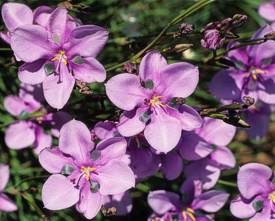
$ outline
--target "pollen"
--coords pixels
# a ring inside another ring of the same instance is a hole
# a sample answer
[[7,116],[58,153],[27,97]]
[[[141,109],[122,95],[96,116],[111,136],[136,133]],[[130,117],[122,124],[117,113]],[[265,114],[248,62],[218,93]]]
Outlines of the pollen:
[[188,209],[182,211],[182,216],[184,221],[190,220],[189,219],[190,217],[191,221],[196,221],[195,214],[194,210],[190,208],[186,208]]
[[268,199],[274,203],[275,203],[275,191],[271,192],[268,196]]
[[266,74],[266,71],[263,70],[258,68],[253,68],[250,73],[251,73],[251,75],[252,79],[256,81],[258,79],[258,75],[262,74]]
[[51,59],[51,61],[55,62],[53,61],[63,62],[66,66],[68,63],[67,56],[65,55],[65,51],[63,50],[61,50],[57,53],[59,54],[56,54],[54,58]]
[[161,98],[164,96],[154,96],[150,99],[149,104],[150,102],[150,106],[155,107],[159,106],[164,107],[165,107],[165,105],[161,100]]
[[94,167],[83,167],[85,166],[81,167],[81,172],[83,173],[86,180],[89,181],[91,177],[91,172],[97,171],[96,170],[96,168]]

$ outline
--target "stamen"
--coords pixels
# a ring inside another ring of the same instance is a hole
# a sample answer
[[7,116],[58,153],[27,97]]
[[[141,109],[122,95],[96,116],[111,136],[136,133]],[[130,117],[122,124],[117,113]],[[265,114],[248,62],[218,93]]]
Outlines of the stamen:
[[196,221],[195,214],[194,210],[191,208],[187,208],[187,209],[182,211],[182,216],[184,221],[187,221],[189,217],[191,220],[192,221]]
[[161,98],[163,98],[163,96],[156,96],[156,95],[152,97],[149,102],[150,106],[155,107],[160,106],[161,107],[165,107],[166,105],[165,104],[161,102]]
[[83,172],[84,176],[87,181],[89,181],[91,177],[90,173],[96,171],[96,168],[94,167],[86,167],[82,166],[81,168],[81,172]]
[[254,68],[250,71],[252,78],[252,79],[256,81],[258,79],[258,75],[262,74],[266,74],[266,71],[263,70],[258,68]]
[[271,192],[268,196],[268,199],[273,203],[275,203],[275,191]]
[[51,61],[55,62],[53,61],[58,61],[58,63],[62,62],[66,65],[68,64],[67,57],[65,54],[65,51],[64,50],[60,50],[58,54],[56,54],[54,58],[51,59]]

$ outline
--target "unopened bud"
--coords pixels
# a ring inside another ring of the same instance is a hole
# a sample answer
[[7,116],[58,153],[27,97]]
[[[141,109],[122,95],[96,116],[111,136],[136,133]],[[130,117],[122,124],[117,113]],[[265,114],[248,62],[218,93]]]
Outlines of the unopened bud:
[[240,14],[235,14],[232,19],[233,19],[232,24],[234,25],[238,25],[236,26],[241,25],[247,22],[248,17],[246,15]]
[[180,33],[183,35],[187,34],[193,31],[193,25],[191,24],[186,23],[182,23],[179,28]]

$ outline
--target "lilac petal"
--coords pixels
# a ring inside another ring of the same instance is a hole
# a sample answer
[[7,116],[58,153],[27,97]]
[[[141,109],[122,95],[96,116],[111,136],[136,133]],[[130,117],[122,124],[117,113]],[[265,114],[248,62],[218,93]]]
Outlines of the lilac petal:
[[[229,51],[228,55],[227,55],[230,59],[231,60],[237,63],[240,63],[240,61],[242,65],[249,65],[249,58],[247,53],[246,52],[245,48],[241,48],[237,49]],[[233,44],[232,47],[236,46],[237,45]]]
[[112,138],[111,138],[104,140],[97,145],[96,149],[100,151],[102,157],[100,158],[100,162],[107,162],[113,159],[119,158],[126,154],[127,142],[124,137],[114,137]]
[[264,207],[262,211],[258,213],[256,213],[256,215],[249,220],[251,221],[273,221],[274,219],[273,214],[272,216],[273,211],[271,211],[271,209],[267,206],[268,207]]
[[19,97],[25,102],[26,106],[26,112],[31,113],[39,110],[42,106],[42,104],[41,103],[45,101],[43,94],[42,88],[41,86],[43,85],[35,85],[25,84],[21,84],[20,87],[19,93]]
[[180,191],[183,195],[185,199],[185,202],[190,204],[191,205],[195,197],[196,197],[202,194],[202,183],[198,180],[196,180],[186,179],[183,183],[181,187],[180,186]]
[[9,166],[4,164],[0,164],[0,192],[2,192],[7,184],[9,179],[10,172],[9,170]]
[[25,103],[20,97],[11,95],[6,97],[5,96],[4,102],[4,106],[7,111],[12,115],[14,116],[18,116],[24,112],[25,110],[26,112],[26,105]]
[[47,6],[40,6],[35,9],[33,15],[34,13],[34,22],[35,24],[39,24],[40,26],[47,27],[51,13],[53,10],[53,9]]
[[35,130],[31,127],[29,122],[23,121],[19,121],[11,125],[6,129],[5,134],[5,142],[8,147],[12,149],[20,149],[25,148],[32,145],[34,143],[35,139]]
[[88,83],[97,82],[103,82],[106,78],[106,72],[102,64],[98,62],[95,58],[91,57],[84,59],[84,63],[78,64],[73,63],[73,69],[74,77],[78,80]]
[[17,208],[16,204],[11,201],[5,194],[1,193],[0,194],[0,213],[1,211],[6,212],[12,212],[17,210]]
[[19,80],[24,83],[29,84],[38,84],[43,82],[46,77],[46,73],[44,67],[44,65],[46,61],[44,59],[40,59],[30,63],[26,63],[21,66],[20,67],[18,73]]
[[120,118],[120,122],[118,123],[117,128],[120,134],[127,137],[130,137],[135,135],[138,134],[144,130],[146,124],[140,119],[143,114],[145,113],[146,109],[142,108],[137,108],[137,109],[132,111],[124,112]]
[[161,76],[162,80],[166,86],[165,87],[163,94],[164,94],[169,97],[180,97],[185,98],[191,95],[195,90],[197,86],[199,79],[199,74],[198,67],[192,65],[188,63],[182,62],[178,62],[180,63],[171,64],[169,65],[161,71]]
[[229,197],[229,194],[222,191],[213,190],[203,193],[197,198],[193,201],[193,208],[196,209],[201,209],[205,211],[210,213],[214,213],[220,210],[225,204]]
[[167,180],[173,180],[177,178],[181,174],[183,167],[183,161],[182,159],[176,151],[171,151],[163,157],[162,161],[162,165],[161,170],[164,174],[164,175]]
[[133,207],[132,203],[132,199],[130,195],[129,191],[127,191],[123,193],[110,196],[105,196],[104,199],[104,207],[107,208],[112,208],[112,207],[116,208],[116,215],[121,216],[122,216],[126,215],[130,213]]
[[51,135],[48,134],[43,131],[43,128],[38,127],[35,132],[36,136],[36,139],[34,145],[34,152],[37,154],[39,154],[41,151],[42,150],[47,147],[50,147],[52,143],[52,139]]
[[71,74],[67,71],[63,71],[65,72],[60,73],[63,77],[62,81],[60,83],[60,76],[58,75],[52,74],[46,77],[46,78],[43,82],[43,89],[45,98],[49,105],[53,107],[53,108],[60,109],[64,107],[64,106],[68,101],[72,92],[73,88],[74,88],[75,80]]
[[85,57],[96,57],[97,55],[102,49],[106,43],[108,38],[108,34],[107,30],[99,26],[93,25],[84,25],[76,28],[72,31],[71,36],[71,40],[72,44],[70,50],[69,48],[68,54],[69,56],[78,55]]
[[60,132],[59,145],[60,150],[65,153],[68,154],[78,161],[83,163],[87,162],[90,156],[90,151],[93,149],[94,145],[92,141],[91,140],[91,135],[89,130],[85,124],[79,121],[75,120],[71,120],[62,127]]
[[204,121],[203,127],[199,130],[198,134],[209,143],[214,144],[218,146],[223,146],[229,144],[233,138],[236,132],[236,127],[226,123],[221,120],[217,119],[205,118]]
[[[240,168],[238,175],[237,181],[239,190],[242,196],[247,199],[250,199],[256,195],[262,193],[266,192],[268,189],[268,182],[272,175],[272,171],[269,167],[262,164],[256,163],[248,163]],[[250,184],[253,183],[253,185]]]
[[118,107],[124,110],[129,111],[133,109],[138,105],[143,104],[146,97],[143,91],[144,90],[140,84],[140,80],[137,76],[132,74],[124,73],[125,74],[120,74],[113,77],[105,84],[106,88],[106,93],[109,99]]
[[260,100],[268,104],[275,104],[275,81],[274,77],[272,78],[268,78],[270,79],[263,80],[263,82],[261,82],[261,87],[258,91],[258,96]]
[[238,218],[243,219],[249,218],[255,215],[256,212],[253,206],[253,201],[251,202],[247,202],[239,196],[236,197],[236,198],[231,201],[230,206],[230,211],[233,215],[234,216]]
[[117,131],[115,122],[109,121],[105,121],[103,122],[99,122],[94,126],[94,130],[93,130],[96,136],[101,140],[107,139],[113,137],[115,137]]
[[59,210],[67,208],[72,206],[78,202],[80,197],[80,193],[79,189],[76,189],[73,184],[69,179],[64,176],[59,174],[54,174],[56,175],[51,175],[44,184],[42,188],[42,200],[44,204],[44,207],[50,210]]
[[101,208],[103,203],[103,196],[99,193],[92,193],[90,190],[90,189],[89,185],[84,185],[86,186],[82,189],[79,202],[76,207],[79,212],[83,213],[84,216],[88,219],[92,219],[97,215]]
[[59,44],[58,45],[63,43],[64,41],[65,34],[66,28],[67,19],[68,19],[67,13],[68,13],[66,9],[64,8],[59,7],[55,9],[51,14],[48,21],[48,29],[51,34],[51,38],[54,39],[55,43]]
[[211,152],[211,159],[217,163],[221,169],[227,169],[234,168],[236,164],[236,160],[234,155],[229,148],[225,147],[224,147],[218,146],[212,154]]
[[[275,53],[274,46],[275,48],[275,43],[273,40],[269,40],[261,44],[253,46],[248,46],[247,48],[247,52],[248,52],[250,57],[254,58],[254,65],[260,65],[261,63],[264,59],[268,59],[274,57]],[[266,25],[266,26],[261,27],[255,34],[252,39],[256,39],[264,37],[265,35],[274,31],[272,27],[270,25]]]
[[207,156],[214,150],[212,146],[199,136],[197,134],[193,133],[187,133],[183,135],[178,145],[180,153],[182,157],[183,158],[187,160],[198,160]]
[[58,148],[46,148],[42,150],[39,155],[39,162],[43,168],[49,172],[50,173],[61,173],[62,170],[65,165],[68,165],[73,166],[73,159],[69,157],[64,155]]
[[163,68],[168,65],[166,60],[159,52],[155,51],[152,51],[148,53],[142,58],[139,68],[139,75],[142,80],[146,82],[146,81],[151,80],[156,84],[158,84],[160,80],[160,73]]
[[17,27],[28,24],[32,24],[33,20],[33,14],[31,9],[26,5],[18,3],[7,3],[3,4],[1,13],[2,15],[3,20],[7,28],[10,32],[14,31]]
[[177,109],[179,110],[172,109],[174,108],[169,108],[168,111],[172,117],[173,116],[180,120],[182,126],[182,130],[189,131],[191,131],[200,127],[201,127],[202,123],[203,122],[201,117],[197,111],[187,105],[182,105]]
[[268,2],[260,4],[258,11],[259,14],[265,19],[269,21],[275,21],[275,7],[273,2]]
[[129,189],[135,186],[135,178],[133,173],[129,166],[123,162],[119,161],[112,160],[107,164],[103,166],[98,168],[97,172],[98,172],[97,178],[100,184],[100,187],[99,192],[103,195],[118,194],[124,192]]
[[204,159],[193,162],[185,167],[184,169],[184,173],[187,178],[195,181],[198,180],[200,180],[201,181],[203,185],[203,189],[210,189],[215,186],[220,176],[221,170],[217,167],[212,164],[210,160],[206,158],[207,159]]
[[200,216],[196,217],[196,221],[216,221],[211,217],[211,213],[210,215]]
[[15,30],[12,36],[11,41],[11,46],[16,56],[20,59],[26,62],[33,62],[37,60],[48,56],[52,53],[51,50],[51,46],[49,42],[48,41],[48,33],[43,27],[36,25],[26,25],[20,27]]
[[11,42],[11,37],[9,31],[8,33],[2,32],[0,32],[0,38],[5,42],[8,44],[12,43]]
[[162,215],[169,211],[169,210],[173,210],[178,208],[180,204],[180,198],[178,194],[171,192],[170,192],[163,190],[156,190],[158,191],[153,191],[149,193],[148,197],[148,201],[147,199],[149,205],[153,210],[156,213],[160,215]]
[[236,72],[234,71],[236,70],[230,69],[228,70],[223,70],[219,72],[213,77],[209,86],[210,91],[212,95],[219,99],[232,100],[234,100],[239,99],[241,91],[240,90],[237,85],[234,78],[232,78],[231,74]]

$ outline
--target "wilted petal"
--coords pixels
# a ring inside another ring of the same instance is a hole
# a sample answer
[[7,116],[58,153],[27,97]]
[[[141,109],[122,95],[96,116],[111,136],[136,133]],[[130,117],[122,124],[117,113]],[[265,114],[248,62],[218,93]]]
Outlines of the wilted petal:
[[62,127],[60,132],[59,145],[60,150],[65,153],[70,155],[79,162],[85,163],[90,157],[90,151],[93,149],[94,145],[92,141],[91,140],[91,135],[89,130],[85,124],[79,121],[75,120],[71,120]]
[[256,211],[253,206],[253,201],[247,201],[247,202],[239,196],[236,197],[236,198],[231,201],[230,208],[230,212],[236,217],[241,218],[239,219],[244,219],[249,218],[255,215]]
[[149,193],[148,198],[148,203],[150,207],[154,210],[154,212],[161,215],[164,214],[170,210],[177,209],[180,205],[180,198],[177,194],[172,192],[168,192],[164,190],[156,190],[158,191],[153,191]]
[[172,151],[170,152],[164,156],[163,155],[161,171],[164,173],[165,178],[169,180],[173,180],[177,178],[181,173],[183,168],[183,161],[182,159],[176,151]]
[[84,185],[86,186],[82,189],[79,202],[76,207],[79,212],[83,213],[86,218],[89,219],[93,219],[97,214],[100,210],[103,203],[103,197],[99,192],[95,193],[91,193],[89,185]]
[[44,207],[50,210],[59,210],[67,208],[72,206],[78,202],[80,197],[80,191],[74,187],[73,183],[67,178],[65,176],[58,174],[54,174],[56,175],[51,175],[44,184],[42,188],[42,200],[44,204]]
[[48,40],[48,33],[43,27],[36,25],[27,25],[19,27],[15,30],[12,36],[11,41],[11,46],[16,56],[20,59],[26,62],[32,62],[42,58],[48,57],[52,53],[51,48],[51,46]]
[[31,9],[26,5],[18,3],[5,3],[4,5],[3,3],[1,14],[2,14],[2,18],[8,30],[12,32],[13,31],[18,27],[23,25],[32,24],[33,20],[33,14]]
[[117,126],[117,128],[120,134],[127,137],[133,136],[143,131],[145,127],[145,122],[141,120],[142,115],[145,113],[146,109],[142,108],[137,108],[136,110],[125,112],[123,113]]
[[71,40],[72,44],[70,50],[69,48],[68,54],[69,56],[78,55],[86,57],[96,57],[97,55],[102,49],[106,43],[108,38],[108,34],[107,30],[99,26],[93,25],[83,25],[74,29],[72,33],[71,34]]
[[11,95],[4,98],[4,106],[7,111],[12,115],[14,116],[18,116],[23,113],[27,109],[26,106],[25,102],[20,97]]
[[218,146],[222,146],[226,145],[230,143],[234,136],[236,131],[236,127],[226,123],[221,120],[217,119],[205,118],[204,121],[202,128],[200,129],[199,130],[198,134],[209,143],[214,144]]
[[163,69],[166,65],[167,67],[167,63],[166,59],[158,52],[156,51],[152,51],[148,53],[142,58],[139,68],[139,75],[142,80],[146,82],[146,81],[151,80],[157,85],[154,85],[156,88],[160,80],[160,75],[161,69]]
[[180,63],[171,64],[164,68],[161,73],[161,77],[163,82],[166,86],[165,86],[163,94],[164,94],[169,97],[180,97],[185,98],[192,94],[195,90],[197,86],[199,79],[199,74],[198,67],[194,66],[191,64],[183,62],[178,62]]
[[9,170],[9,166],[4,164],[0,164],[0,192],[2,192],[7,184],[9,179],[10,172]]
[[32,127],[29,122],[23,121],[19,121],[11,125],[6,129],[5,134],[5,142],[8,147],[12,149],[20,149],[25,148],[32,145],[34,143],[35,139],[35,129],[33,128]]
[[262,164],[256,163],[248,163],[240,168],[238,175],[238,179],[237,181],[239,190],[242,196],[247,199],[250,199],[256,195],[268,191],[268,181],[271,177],[272,175],[272,171],[269,167]]
[[198,160],[207,156],[211,153],[214,149],[211,145],[195,133],[187,133],[183,135],[178,145],[180,153],[183,158],[187,160]]
[[144,99],[146,98],[142,87],[140,83],[140,80],[136,75],[124,73],[125,74],[120,74],[113,77],[105,84],[106,88],[106,93],[109,99],[118,107],[124,110],[129,111],[133,109],[138,105],[144,103]]
[[219,211],[225,204],[229,197],[229,194],[222,191],[213,190],[203,193],[193,201],[193,208],[196,209],[201,209],[207,212],[212,213]]
[[144,131],[144,135],[149,144],[155,149],[160,152],[166,153],[172,150],[178,143],[180,139],[182,130],[180,121],[175,118],[168,115],[161,111],[159,113],[154,115],[149,125],[147,125]]
[[46,78],[43,82],[43,89],[45,98],[49,105],[53,107],[54,108],[59,109],[63,108],[66,103],[67,103],[69,99],[75,83],[75,79],[73,77],[68,71],[65,71],[59,74],[63,75],[62,76],[62,81],[60,81],[60,76],[58,75],[52,74],[46,77]]
[[73,65],[73,69],[74,77],[78,80],[88,83],[97,82],[103,82],[106,78],[106,72],[102,64],[98,62],[95,58],[91,57],[83,59],[83,63],[79,64],[74,63]]
[[6,212],[12,212],[17,210],[17,208],[16,204],[11,201],[5,194],[1,193],[0,194],[0,213],[1,211]]
[[44,66],[46,61],[44,59],[40,59],[30,63],[26,63],[21,66],[20,67],[18,73],[19,80],[24,83],[29,84],[38,84],[43,82],[43,81],[46,77],[46,72]]
[[123,162],[119,161],[112,160],[107,164],[101,167],[97,170],[98,174],[96,176],[100,184],[100,187],[99,192],[103,195],[118,194],[124,192],[129,189],[135,186],[135,178],[133,173],[129,166]]

